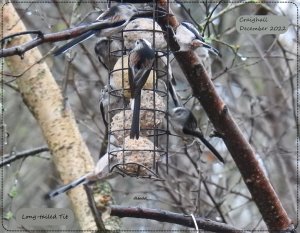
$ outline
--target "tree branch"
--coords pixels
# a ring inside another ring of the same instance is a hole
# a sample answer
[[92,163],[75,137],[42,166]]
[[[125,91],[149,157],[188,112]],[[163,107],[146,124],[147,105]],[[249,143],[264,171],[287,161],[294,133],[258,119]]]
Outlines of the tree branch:
[[7,154],[3,156],[0,162],[0,167],[4,166],[11,163],[12,162],[17,160],[23,158],[30,156],[32,156],[40,153],[49,151],[48,147],[46,146],[42,146],[37,148],[31,149],[14,154]]
[[[165,222],[177,224],[191,228],[195,228],[195,226],[192,217],[189,215],[181,214],[163,210],[159,210],[147,208],[133,207],[125,207],[114,205],[110,207],[112,216],[117,216],[121,218],[125,217],[136,218],[150,219],[155,220],[161,222]],[[236,233],[237,232],[241,233],[246,231],[234,227],[227,224],[222,223],[213,221],[205,218],[196,217],[196,221],[199,228],[205,230],[216,232],[224,232],[228,233],[232,232]]]
[[[95,22],[97,23],[92,23],[88,25],[79,26],[59,32],[53,33],[44,34],[41,32],[37,37],[22,44],[7,48],[0,51],[0,58],[2,57],[6,57],[14,55],[18,55],[22,57],[23,57],[25,52],[35,47],[44,43],[55,42],[66,40],[77,37],[88,31],[95,29],[97,29],[98,26],[102,24],[102,22]],[[8,36],[5,37],[7,38],[12,38],[20,35],[19,31],[18,33],[13,34]],[[0,41],[3,43],[6,41]]]
[[[13,38],[21,35],[30,34],[37,34],[37,37],[22,44],[0,50],[0,58],[9,56],[18,55],[22,58],[25,52],[35,47],[44,43],[55,42],[67,40],[77,37],[88,31],[95,30],[99,29],[99,27],[103,28],[104,24],[100,21],[98,22],[92,22],[89,24],[78,26],[60,32],[52,33],[45,34],[40,31],[31,31],[19,32],[3,37],[0,42],[1,42],[2,48],[8,38]],[[140,10],[132,19],[140,17],[152,17],[153,15],[152,10]],[[163,11],[159,10],[160,11],[156,11],[156,14],[161,15],[167,14]]]

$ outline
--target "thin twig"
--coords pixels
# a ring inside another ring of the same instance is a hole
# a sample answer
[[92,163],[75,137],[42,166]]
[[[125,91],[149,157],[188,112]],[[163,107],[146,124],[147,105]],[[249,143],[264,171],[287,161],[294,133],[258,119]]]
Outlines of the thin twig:
[[17,74],[10,74],[6,73],[2,75],[7,76],[14,77],[14,79],[6,82],[3,84],[7,84],[10,83],[14,81],[18,78],[19,78],[25,74],[27,72],[33,67],[38,64],[39,64],[43,61],[50,55],[52,54],[52,52],[57,48],[55,47],[54,47],[46,53],[42,58],[36,61],[23,71],[21,73]]
[[44,146],[36,148],[27,150],[14,154],[13,153],[4,155],[1,160],[0,163],[0,167],[2,167],[8,164],[12,163],[12,162],[22,158],[25,158],[29,156],[33,156],[40,153],[49,151],[48,147]]
[[206,192],[210,198],[210,199],[213,203],[222,220],[223,223],[226,223],[226,220],[224,216],[220,207],[220,204],[216,202],[207,185],[205,179],[203,179],[203,184],[206,191]]
[[222,0],[220,0],[213,9],[210,13],[207,18],[207,20],[203,28],[202,35],[203,37],[204,35],[204,33],[207,27],[208,27],[209,21],[212,16],[214,12],[217,8],[222,2]]

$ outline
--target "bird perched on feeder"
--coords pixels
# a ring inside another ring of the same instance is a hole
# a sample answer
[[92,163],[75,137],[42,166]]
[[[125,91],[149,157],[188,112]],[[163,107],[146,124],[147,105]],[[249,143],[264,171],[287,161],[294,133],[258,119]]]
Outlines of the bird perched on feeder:
[[[129,56],[124,56],[119,58],[113,68],[113,70],[110,77],[110,85],[113,90],[122,90],[122,93],[126,99],[126,100],[130,98],[131,97],[131,93],[129,81]],[[152,70],[151,70],[147,80],[143,87],[146,89],[152,89],[153,85],[153,78],[154,74]],[[117,91],[115,92],[119,92],[121,91]]]
[[[134,47],[136,40],[141,39],[145,39],[149,41],[152,45],[152,47],[157,49],[160,50],[166,50],[167,44],[166,40],[164,39],[164,35],[162,30],[158,23],[156,22],[151,18],[136,18],[129,22],[124,29],[123,37],[124,41],[124,44],[127,49],[131,49]],[[153,37],[155,33],[155,40]]]
[[91,30],[86,32],[80,36],[72,40],[59,48],[54,52],[54,56],[60,55],[76,45],[89,38],[95,35],[102,37],[107,37],[119,32],[126,26],[134,15],[138,13],[138,12],[134,5],[125,3],[120,3],[110,8],[105,11],[98,17],[94,23],[99,23],[96,29]]
[[150,42],[145,39],[138,39],[135,44],[135,46],[129,54],[129,84],[130,88],[131,98],[134,99],[132,108],[133,110],[133,114],[130,135],[131,140],[134,138],[139,139],[140,123],[140,115],[141,95],[141,91],[147,80],[152,68],[155,56],[155,53],[151,46]]
[[204,145],[217,157],[220,162],[225,163],[224,159],[223,159],[219,153],[204,137],[204,136],[198,127],[196,119],[192,112],[188,109],[184,107],[176,107],[171,111],[170,116],[171,123],[176,133],[181,136],[187,136],[187,135],[199,138]]
[[97,56],[99,61],[107,70],[111,70],[114,66],[119,58],[120,57],[122,56],[124,52],[122,50],[122,43],[120,40],[110,39],[106,37],[101,37],[96,43],[94,49],[95,53]]
[[211,45],[207,44],[194,25],[188,22],[182,22],[176,29],[176,33],[174,36],[180,46],[180,51],[183,51],[194,50],[200,47],[202,47],[206,48],[212,53],[218,56],[221,56],[218,50],[212,47]]

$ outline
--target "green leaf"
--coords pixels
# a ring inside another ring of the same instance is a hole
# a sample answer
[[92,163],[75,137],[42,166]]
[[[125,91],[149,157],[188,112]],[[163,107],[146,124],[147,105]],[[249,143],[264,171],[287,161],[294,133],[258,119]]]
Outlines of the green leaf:
[[15,186],[14,185],[8,195],[12,198],[16,197],[18,193],[17,187]]
[[4,215],[4,219],[7,220],[8,220],[12,219],[14,215],[13,214],[10,210],[9,212],[8,212]]

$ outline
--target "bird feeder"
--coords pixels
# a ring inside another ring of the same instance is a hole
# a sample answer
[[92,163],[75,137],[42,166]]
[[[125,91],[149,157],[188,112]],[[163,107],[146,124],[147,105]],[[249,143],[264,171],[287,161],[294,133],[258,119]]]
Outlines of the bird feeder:
[[[170,78],[168,73],[169,61],[169,49],[168,44],[165,39],[165,33],[156,22],[158,16],[157,12],[161,10],[157,6],[156,0],[152,3],[153,18],[137,18],[131,21],[118,36],[112,36],[109,40],[115,40],[119,42],[121,49],[116,49],[109,45],[109,60],[117,60],[112,69],[109,69],[109,76],[107,85],[108,89],[108,108],[107,112],[108,130],[108,148],[109,162],[113,160],[118,162],[110,165],[110,171],[118,172],[124,176],[155,179],[159,179],[158,162],[163,160],[168,167],[168,117],[169,87],[168,83]],[[129,136],[133,111],[130,96],[130,90],[128,77],[129,73],[129,65],[128,56],[137,39],[145,39],[150,42],[155,53],[155,58],[154,63],[148,78],[142,90],[141,95],[140,122],[140,135],[138,139],[130,139]],[[143,4],[135,4],[137,9],[142,9]]]

